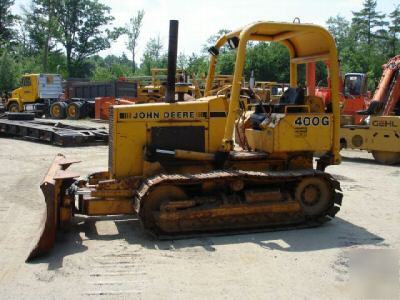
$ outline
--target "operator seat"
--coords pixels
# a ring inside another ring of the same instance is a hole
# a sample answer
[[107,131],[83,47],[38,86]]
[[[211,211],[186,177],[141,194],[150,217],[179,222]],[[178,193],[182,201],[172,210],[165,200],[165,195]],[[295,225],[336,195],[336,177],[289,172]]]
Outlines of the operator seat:
[[[260,125],[266,118],[268,113],[285,113],[285,107],[289,105],[291,106],[304,105],[305,103],[305,92],[303,88],[299,87],[297,88],[288,88],[282,95],[278,104],[267,104],[259,103],[255,108],[255,112],[250,117],[253,129],[260,129]],[[305,107],[291,107],[289,112],[294,113],[303,112]]]
[[[294,106],[292,105],[304,105],[305,103],[305,92],[303,88],[299,87],[297,88],[288,88],[283,94],[280,99],[279,104],[275,104],[274,111],[276,113],[284,113],[286,105]],[[292,109],[291,112],[295,112]]]

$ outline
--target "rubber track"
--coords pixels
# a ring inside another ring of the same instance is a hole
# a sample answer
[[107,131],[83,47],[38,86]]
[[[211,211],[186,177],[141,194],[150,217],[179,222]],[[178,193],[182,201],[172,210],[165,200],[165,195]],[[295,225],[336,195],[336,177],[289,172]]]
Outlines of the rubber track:
[[330,184],[334,193],[333,198],[334,204],[320,215],[307,220],[305,223],[270,227],[261,229],[259,228],[253,229],[217,230],[216,232],[194,233],[187,233],[168,235],[155,235],[160,239],[177,239],[207,236],[217,236],[229,234],[235,234],[283,230],[308,228],[319,226],[335,217],[336,213],[339,211],[343,196],[341,192],[340,183],[329,174],[318,170],[306,170],[274,171],[260,172],[237,170],[218,170],[213,172],[185,175],[177,174],[162,174],[146,179],[136,193],[135,200],[135,207],[138,213],[142,204],[146,199],[152,189],[157,186],[164,185],[174,185],[181,186],[197,184],[209,181],[222,180],[227,181],[241,179],[256,181],[284,182],[297,181],[303,178],[314,176],[324,177]]

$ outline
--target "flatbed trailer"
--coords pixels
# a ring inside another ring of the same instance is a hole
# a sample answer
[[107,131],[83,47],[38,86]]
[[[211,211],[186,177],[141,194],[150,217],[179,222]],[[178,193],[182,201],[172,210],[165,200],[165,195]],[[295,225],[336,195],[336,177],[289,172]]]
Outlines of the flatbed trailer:
[[11,137],[18,137],[38,142],[42,142],[64,147],[107,144],[108,142],[108,130],[105,128],[99,128],[87,126],[73,126],[62,123],[36,119],[32,120],[10,120],[4,117],[0,119],[0,136]]

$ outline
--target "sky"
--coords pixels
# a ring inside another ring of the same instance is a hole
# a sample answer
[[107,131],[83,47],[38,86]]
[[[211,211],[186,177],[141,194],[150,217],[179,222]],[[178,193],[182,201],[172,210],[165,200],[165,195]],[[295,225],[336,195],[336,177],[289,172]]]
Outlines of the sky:
[[[147,42],[151,38],[159,35],[166,51],[168,40],[169,19],[179,20],[179,30],[178,51],[189,55],[193,53],[200,53],[208,38],[222,29],[232,30],[256,21],[279,21],[292,22],[295,17],[299,17],[302,23],[312,23],[324,26],[328,18],[339,14],[350,21],[352,16],[351,11],[358,11],[362,9],[362,0],[224,0],[130,0],[126,1],[120,0],[98,0],[111,8],[111,13],[115,18],[112,26],[125,26],[131,17],[136,15],[137,11],[143,9],[145,13],[141,32],[138,42],[136,61],[139,63]],[[121,37],[113,43],[111,48],[100,52],[101,57],[111,54],[119,56],[124,52],[130,57],[126,45],[126,37]],[[393,11],[398,2],[393,0],[378,0],[377,10],[387,14]],[[14,10],[17,14],[21,12],[20,5],[29,6],[30,0],[16,0]]]

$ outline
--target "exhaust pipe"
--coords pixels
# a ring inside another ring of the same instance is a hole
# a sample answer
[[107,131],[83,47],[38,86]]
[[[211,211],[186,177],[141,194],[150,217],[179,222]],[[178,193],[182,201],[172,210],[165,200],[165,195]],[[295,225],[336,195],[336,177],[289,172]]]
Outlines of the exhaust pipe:
[[178,27],[179,23],[178,20],[170,20],[169,33],[168,57],[168,69],[167,82],[165,102],[170,103],[175,103],[175,91],[176,69],[177,58],[178,38]]

